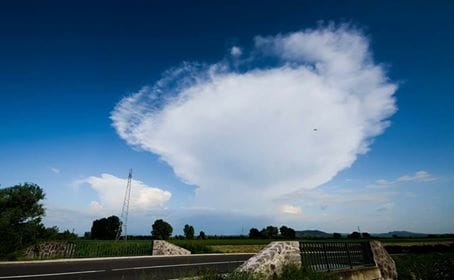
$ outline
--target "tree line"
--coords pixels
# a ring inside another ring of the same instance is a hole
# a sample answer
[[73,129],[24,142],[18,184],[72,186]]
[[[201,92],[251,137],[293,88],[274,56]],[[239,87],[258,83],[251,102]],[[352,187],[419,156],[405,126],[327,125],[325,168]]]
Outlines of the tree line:
[[[172,235],[173,229],[171,225],[167,222],[161,219],[157,219],[152,225],[152,229],[151,233],[152,239],[156,239],[165,240],[169,239]],[[183,229],[184,236],[178,235],[175,236],[175,239],[186,239],[190,240],[195,239],[206,239],[206,235],[204,231],[200,231],[198,236],[196,238],[195,234],[195,230],[193,226],[188,224],[186,224]]]
[[295,239],[296,237],[296,231],[293,229],[286,226],[282,226],[279,228],[271,225],[261,229],[260,231],[256,228],[251,228],[249,232],[249,238],[256,239],[274,239],[278,238],[289,239]]
[[[116,238],[116,236],[121,234],[121,220],[116,216],[115,215],[108,217],[94,220],[92,224],[91,231],[86,233],[84,237],[87,239],[102,240],[112,240]],[[173,227],[167,222],[161,219],[157,219],[152,225],[151,235],[151,239],[161,240],[165,240],[169,239],[172,235],[173,231]],[[204,231],[200,231],[198,236],[195,238],[195,231],[193,225],[186,224],[183,229],[184,236],[178,235],[175,236],[176,239],[205,239],[206,235]]]

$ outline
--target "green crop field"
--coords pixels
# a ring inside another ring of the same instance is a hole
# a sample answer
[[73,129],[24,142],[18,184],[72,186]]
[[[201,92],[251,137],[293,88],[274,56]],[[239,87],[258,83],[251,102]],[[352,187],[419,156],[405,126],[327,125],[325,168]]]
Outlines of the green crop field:
[[169,241],[178,246],[185,248],[189,250],[193,253],[253,253],[257,252],[269,243],[273,241],[268,239],[217,239],[195,240],[178,240],[174,239]]
[[446,245],[453,244],[454,242],[454,238],[388,238],[384,239],[377,239],[385,245],[399,245],[403,246],[422,245],[430,245],[441,244]]
[[151,240],[134,240],[125,242],[123,241],[101,240],[79,240],[74,242],[76,246],[73,256],[74,258],[103,257],[129,256],[150,255],[151,253]]
[[[76,244],[75,252],[71,256],[75,258],[104,257],[128,256],[151,255],[151,240],[128,240],[127,242],[123,241],[103,240],[78,240],[72,242]],[[272,241],[273,240],[259,239],[218,239],[196,240],[183,240],[171,239],[170,242],[176,245],[187,249],[196,254],[199,253],[237,252],[256,252]]]
[[[183,240],[171,239],[170,242],[187,249],[194,253],[214,253],[218,252],[223,253],[255,253],[259,251],[269,243],[276,240],[266,239],[217,239],[195,240]],[[385,246],[389,245],[396,246],[411,246],[434,245],[447,245],[454,244],[454,238],[383,238],[379,239]],[[311,239],[301,239],[301,241],[308,241]],[[342,239],[341,240],[347,241],[351,239]],[[322,239],[328,241],[329,239]],[[332,241],[338,241],[337,239]]]
[[188,243],[203,245],[207,246],[220,245],[256,245],[267,244],[275,240],[265,239],[216,239],[194,240],[180,240],[174,239],[169,241],[179,246],[182,246]]

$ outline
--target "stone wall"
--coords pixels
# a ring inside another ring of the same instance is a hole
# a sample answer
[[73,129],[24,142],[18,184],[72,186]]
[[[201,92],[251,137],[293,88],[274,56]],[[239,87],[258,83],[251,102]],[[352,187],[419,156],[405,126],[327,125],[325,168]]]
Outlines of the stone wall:
[[382,278],[382,279],[386,280],[397,279],[397,271],[396,266],[394,261],[379,241],[372,240],[370,243],[371,249],[374,257],[374,261],[377,266],[380,270]]
[[272,242],[261,251],[247,261],[238,268],[236,271],[253,273],[260,276],[260,279],[272,279],[274,275],[279,275],[282,271],[283,266],[287,264],[294,265],[301,267],[301,262],[299,245],[299,241],[280,241],[276,242]]
[[48,242],[43,242],[29,247],[24,250],[24,253],[27,258],[39,259],[54,258],[69,258],[73,256],[75,250],[76,244],[63,241],[50,241]]
[[152,255],[188,255],[192,253],[189,250],[182,248],[173,244],[163,240],[154,240],[152,244],[153,248],[152,249]]

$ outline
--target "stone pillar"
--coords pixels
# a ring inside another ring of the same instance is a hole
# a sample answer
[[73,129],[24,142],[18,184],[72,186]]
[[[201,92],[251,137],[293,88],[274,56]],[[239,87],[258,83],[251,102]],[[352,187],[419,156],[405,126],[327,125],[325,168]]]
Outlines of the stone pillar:
[[64,241],[45,241],[47,242],[42,242],[29,247],[24,250],[24,255],[29,258],[34,259],[60,258],[70,258],[73,256],[75,249],[75,244],[70,242]]
[[236,270],[239,272],[245,272],[252,273],[260,277],[260,279],[272,279],[274,275],[281,275],[284,265],[294,265],[301,268],[301,261],[299,245],[299,241],[276,241],[278,242],[273,242],[268,245],[258,253],[243,264]]
[[396,266],[394,261],[388,253],[380,242],[375,240],[371,240],[370,243],[371,248],[376,266],[379,268],[383,280],[392,280],[397,279],[397,271]]

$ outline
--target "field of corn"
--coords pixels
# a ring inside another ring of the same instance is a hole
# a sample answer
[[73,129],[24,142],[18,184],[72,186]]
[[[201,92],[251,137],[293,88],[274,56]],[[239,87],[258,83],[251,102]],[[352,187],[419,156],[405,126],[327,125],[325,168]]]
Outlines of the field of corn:
[[123,241],[99,240],[78,240],[72,242],[76,244],[75,250],[72,256],[74,258],[106,257],[126,256],[130,256],[151,255],[151,240],[134,240],[125,242]]

